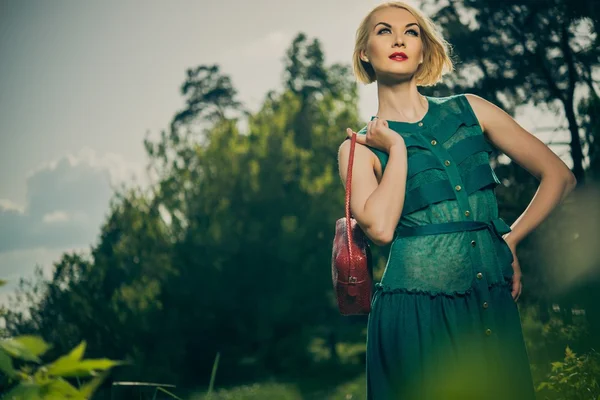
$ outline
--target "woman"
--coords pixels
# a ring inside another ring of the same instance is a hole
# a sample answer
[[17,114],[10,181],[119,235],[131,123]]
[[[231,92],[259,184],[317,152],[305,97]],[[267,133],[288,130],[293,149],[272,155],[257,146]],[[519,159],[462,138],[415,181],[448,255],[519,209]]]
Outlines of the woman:
[[[381,282],[376,284],[367,331],[367,395],[369,399],[534,399],[535,395],[516,302],[522,290],[521,272],[516,253],[517,244],[547,217],[551,211],[576,185],[575,177],[564,163],[540,141],[521,127],[501,109],[477,95],[461,94],[445,97],[430,97],[419,94],[416,87],[435,85],[445,72],[454,70],[447,52],[448,45],[436,30],[431,20],[417,10],[402,2],[388,2],[376,7],[366,16],[358,29],[354,55],[354,70],[360,82],[377,82],[378,112],[357,136],[353,169],[351,208],[353,216],[371,241],[379,246],[391,243],[389,258]],[[500,183],[489,163],[492,144],[540,180],[540,188],[530,205],[510,228],[499,218],[494,188]],[[350,142],[346,139],[339,149],[339,169],[342,182],[346,181]],[[348,140],[354,132],[347,129]]]

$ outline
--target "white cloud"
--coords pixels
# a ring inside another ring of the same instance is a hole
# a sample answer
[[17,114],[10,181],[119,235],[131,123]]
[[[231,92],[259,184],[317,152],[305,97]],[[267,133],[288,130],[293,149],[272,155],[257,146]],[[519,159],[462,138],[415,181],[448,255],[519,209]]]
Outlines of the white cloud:
[[27,181],[27,191],[26,204],[20,205],[6,199],[0,199],[0,279],[8,280],[8,285],[0,289],[0,303],[7,304],[8,297],[17,286],[20,278],[31,278],[36,266],[42,266],[45,277],[50,277],[54,262],[58,261],[63,253],[69,251],[87,251],[99,233],[100,227],[107,212],[114,185],[130,182],[135,178],[139,184],[143,184],[143,166],[127,161],[120,154],[111,153],[100,156],[90,148],[85,148],[75,155],[68,155],[41,166],[29,174]]
[[42,219],[44,223],[50,223],[48,224],[54,223],[65,222],[72,218],[70,216],[68,212],[62,211],[54,211],[56,212],[49,213],[44,215]]
[[13,250],[41,247],[54,248],[89,245],[96,238],[108,208],[114,185],[131,181],[142,176],[142,166],[128,162],[120,155],[111,153],[101,156],[89,148],[84,148],[78,154],[65,156],[39,167],[27,177],[27,199],[25,205],[18,205],[6,199],[0,199],[0,253]]
[[24,207],[17,204],[7,199],[0,199],[0,209],[18,212],[23,213],[24,211]]

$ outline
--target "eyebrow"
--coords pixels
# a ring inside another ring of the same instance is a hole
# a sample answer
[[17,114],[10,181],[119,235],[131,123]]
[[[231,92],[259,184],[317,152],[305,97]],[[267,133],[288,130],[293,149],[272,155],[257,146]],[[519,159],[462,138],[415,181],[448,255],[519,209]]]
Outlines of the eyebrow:
[[[389,24],[384,22],[380,22],[376,24],[375,23],[374,29],[378,26],[376,25],[382,24],[389,28],[393,27]],[[414,25],[420,28],[420,27],[417,23],[413,22],[414,23],[409,23],[404,27],[408,27]]]

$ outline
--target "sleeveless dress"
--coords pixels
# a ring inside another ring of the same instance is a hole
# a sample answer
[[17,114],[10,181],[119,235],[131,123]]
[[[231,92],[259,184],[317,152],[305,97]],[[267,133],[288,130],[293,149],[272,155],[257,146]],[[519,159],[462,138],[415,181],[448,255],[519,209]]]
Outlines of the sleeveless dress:
[[[500,182],[489,163],[489,155],[493,148],[484,136],[476,116],[463,93],[446,97],[426,97],[430,107],[423,119],[415,123],[388,121],[390,128],[402,135],[407,148],[408,170],[404,205],[381,281],[376,283],[368,319],[366,364],[367,382],[367,398],[371,400],[406,399],[535,399],[534,387],[517,306],[511,295],[513,254],[502,236],[512,229],[498,216],[498,207],[494,189]],[[375,148],[369,147],[378,157],[384,171],[389,155]],[[359,133],[366,133],[366,125]]]

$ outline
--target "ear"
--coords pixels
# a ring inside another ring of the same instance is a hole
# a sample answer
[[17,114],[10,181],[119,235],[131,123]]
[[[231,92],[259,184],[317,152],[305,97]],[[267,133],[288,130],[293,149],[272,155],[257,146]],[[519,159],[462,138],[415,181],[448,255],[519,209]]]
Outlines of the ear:
[[360,53],[360,59],[364,62],[368,62],[368,57],[366,55],[364,50],[361,50]]

